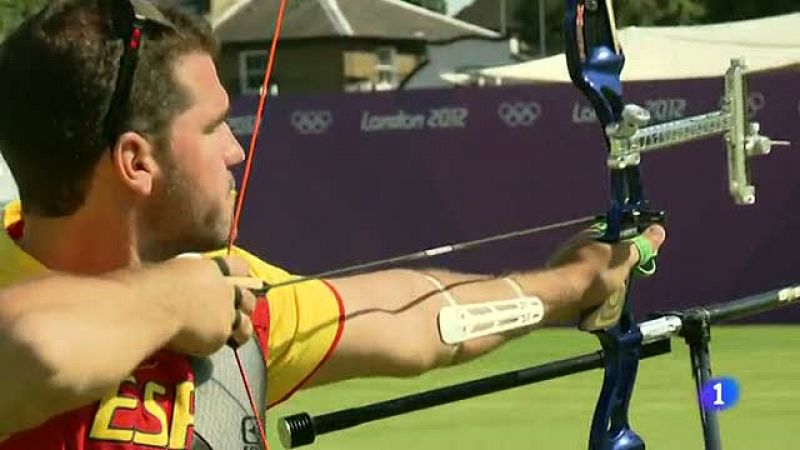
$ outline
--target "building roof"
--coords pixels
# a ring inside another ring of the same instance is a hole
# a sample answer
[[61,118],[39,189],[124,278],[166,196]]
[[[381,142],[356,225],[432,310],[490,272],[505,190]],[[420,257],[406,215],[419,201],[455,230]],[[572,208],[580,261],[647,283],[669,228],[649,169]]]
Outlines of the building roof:
[[[496,32],[398,0],[294,0],[288,4],[281,38],[293,39],[348,36],[368,38],[393,39],[419,39],[433,42],[450,40],[463,37],[500,37]],[[251,0],[239,3],[214,22],[215,31],[222,42],[260,42],[268,40],[272,32],[279,5],[279,0]]]
[[489,29],[499,31],[504,28],[502,19],[505,15],[505,29],[519,29],[521,25],[515,14],[524,0],[474,0],[471,4],[462,9],[455,17],[460,20]]

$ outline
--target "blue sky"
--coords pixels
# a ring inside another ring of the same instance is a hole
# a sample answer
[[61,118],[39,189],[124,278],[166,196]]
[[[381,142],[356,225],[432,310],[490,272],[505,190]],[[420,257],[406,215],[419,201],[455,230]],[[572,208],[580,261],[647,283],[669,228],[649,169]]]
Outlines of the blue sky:
[[472,2],[474,0],[447,0],[448,8],[448,13],[451,14],[458,11],[465,6]]

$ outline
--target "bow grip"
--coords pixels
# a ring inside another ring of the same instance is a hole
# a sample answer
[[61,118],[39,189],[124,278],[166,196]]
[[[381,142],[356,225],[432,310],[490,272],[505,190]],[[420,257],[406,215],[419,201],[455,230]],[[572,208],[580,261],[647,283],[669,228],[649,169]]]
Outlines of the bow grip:
[[[656,268],[656,255],[649,243],[640,234],[650,226],[656,224],[664,225],[665,221],[665,213],[661,211],[646,211],[635,214],[630,214],[630,220],[625,221],[625,229],[615,236],[610,236],[608,223],[602,218],[591,227],[599,235],[597,240],[612,243],[621,241],[620,234],[625,235],[637,249],[640,257],[639,261],[632,271],[632,275],[642,277],[654,275]],[[586,311],[581,315],[578,328],[582,331],[595,332],[606,330],[618,323],[621,317],[626,299],[628,287],[627,282],[625,288],[613,294],[596,308]],[[632,233],[633,237],[629,237]]]

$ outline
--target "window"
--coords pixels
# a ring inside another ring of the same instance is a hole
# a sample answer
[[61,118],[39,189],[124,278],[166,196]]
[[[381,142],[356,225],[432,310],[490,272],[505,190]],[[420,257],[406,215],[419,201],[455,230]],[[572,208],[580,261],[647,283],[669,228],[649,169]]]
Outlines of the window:
[[[264,78],[264,74],[268,58],[268,52],[261,50],[248,50],[240,52],[240,65],[239,69],[240,89],[241,94],[246,95],[259,95]],[[278,88],[277,82],[273,79],[270,86],[270,93],[277,96]]]
[[211,8],[210,0],[179,0],[177,3],[182,10],[192,13],[196,15],[204,15],[209,13]]
[[377,62],[375,68],[377,76],[377,81],[375,85],[375,90],[389,90],[397,88],[396,59],[397,53],[395,48],[391,47],[379,47],[376,51]]
[[344,91],[347,92],[370,92],[374,90],[374,85],[372,81],[368,79],[350,78],[345,80]]

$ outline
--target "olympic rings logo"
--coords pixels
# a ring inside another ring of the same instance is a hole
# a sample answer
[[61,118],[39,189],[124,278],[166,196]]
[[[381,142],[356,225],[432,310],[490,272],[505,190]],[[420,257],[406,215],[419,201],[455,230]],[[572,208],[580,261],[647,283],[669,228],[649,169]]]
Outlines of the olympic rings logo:
[[523,127],[528,127],[534,124],[541,114],[541,107],[539,103],[535,102],[528,102],[519,101],[515,102],[504,102],[499,105],[498,110],[498,114],[500,118],[507,126],[512,128]]
[[327,110],[320,110],[316,111],[308,110],[299,110],[293,112],[290,117],[291,124],[299,134],[308,135],[318,135],[326,133],[333,124],[334,121],[332,112]]
[[747,102],[748,104],[748,113],[751,117],[757,115],[759,111],[763,109],[766,105],[766,99],[763,93],[759,92],[751,92],[748,96]]

